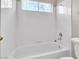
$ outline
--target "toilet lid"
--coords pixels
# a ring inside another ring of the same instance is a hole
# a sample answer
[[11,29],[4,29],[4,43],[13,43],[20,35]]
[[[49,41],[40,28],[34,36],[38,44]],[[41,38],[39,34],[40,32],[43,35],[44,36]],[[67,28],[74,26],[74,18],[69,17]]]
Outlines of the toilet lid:
[[62,59],[75,59],[72,57],[61,57],[63,58],[59,58]]
[[76,58],[79,59],[79,57]]
[[76,57],[79,57],[79,44],[76,44],[74,48],[75,48],[75,51]]

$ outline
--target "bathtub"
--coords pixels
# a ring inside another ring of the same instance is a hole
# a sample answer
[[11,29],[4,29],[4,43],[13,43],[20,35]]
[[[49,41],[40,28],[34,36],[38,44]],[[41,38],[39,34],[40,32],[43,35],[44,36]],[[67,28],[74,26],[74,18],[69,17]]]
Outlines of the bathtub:
[[48,42],[49,43],[44,43],[34,44],[26,46],[24,46],[17,48],[10,54],[9,59],[60,59],[58,58],[63,57],[70,56],[69,49],[64,47],[65,46],[60,45],[56,43]]

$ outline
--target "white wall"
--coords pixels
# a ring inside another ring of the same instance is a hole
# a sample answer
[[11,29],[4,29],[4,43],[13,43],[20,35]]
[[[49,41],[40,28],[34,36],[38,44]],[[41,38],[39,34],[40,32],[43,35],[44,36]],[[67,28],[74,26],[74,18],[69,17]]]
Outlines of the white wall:
[[[62,2],[58,3],[58,7],[60,4],[63,4],[67,9],[65,14],[61,14],[57,13],[57,20],[55,17],[55,11],[52,13],[45,13],[37,12],[23,11],[21,8],[20,2],[19,4],[18,2],[17,6],[17,11],[15,7],[16,7],[14,4],[15,4],[15,0],[12,1],[14,1],[13,7],[12,9],[2,9],[2,19],[1,17],[2,21],[2,33],[4,34],[2,34],[5,38],[3,42],[1,43],[4,43],[3,47],[4,45],[3,49],[8,48],[5,50],[3,50],[3,56],[4,54],[7,55],[8,55],[7,53],[10,53],[14,48],[16,44],[16,47],[19,46],[31,44],[36,43],[39,41],[45,42],[57,39],[56,33],[57,31],[57,36],[59,32],[62,32],[63,33],[63,37],[62,44],[68,47],[70,47],[71,31],[71,17],[69,9],[70,11],[70,4],[71,6],[70,0],[65,0]],[[15,32],[17,33],[16,38],[15,40]],[[6,52],[6,54],[5,54],[4,52]]]
[[[17,31],[18,35],[17,33],[18,37],[17,35],[17,41],[16,39],[17,46],[32,44],[38,41],[44,41],[45,42],[53,40],[58,39],[58,35],[60,31],[61,32],[63,33],[63,38],[61,39],[63,39],[61,44],[65,45],[65,46],[70,48],[71,36],[71,0],[65,0],[61,2],[56,3],[58,4],[56,5],[59,6],[62,4],[66,9],[64,9],[66,13],[62,14],[58,13],[58,9],[59,10],[57,6],[57,14],[55,14],[56,10],[54,10],[54,12],[50,14],[51,13],[45,13],[37,12],[23,11],[21,8],[21,6],[19,2],[17,5]],[[57,18],[54,17],[58,16],[57,17]],[[57,32],[57,36],[56,34]]]
[[37,43],[39,41],[47,42],[48,41],[56,39],[56,30],[55,26],[56,28],[55,24],[55,20],[56,22],[54,15],[54,13],[47,13],[39,12],[25,11],[22,10],[21,7],[20,3],[18,3],[17,8],[17,34],[18,32],[17,36],[18,34],[17,38],[18,37],[16,41],[18,47],[19,46],[23,45],[34,44],[36,42]]
[[[58,3],[58,7],[60,4],[63,4],[67,9],[65,14],[61,14],[57,13],[57,19],[55,19],[55,12],[51,13],[47,13],[31,12],[24,11],[19,7],[21,7],[19,3],[17,5],[17,15],[16,14],[16,10],[15,6],[16,7],[14,4],[15,4],[15,0],[13,0],[14,2],[13,7],[12,9],[2,9],[1,13],[2,11],[1,18],[2,16],[1,20],[2,18],[1,24],[2,28],[1,29],[2,35],[4,36],[3,45],[1,46],[3,46],[2,50],[3,48],[2,53],[2,57],[8,57],[6,56],[10,54],[8,53],[12,53],[11,52],[15,47],[16,44],[16,47],[19,46],[31,44],[36,43],[38,43],[38,41],[42,41],[45,42],[57,39],[59,31],[60,32],[64,33],[63,34],[63,39],[61,44],[66,45],[64,46],[70,47],[71,31],[71,17],[69,9],[70,9],[70,0],[65,0],[62,2]],[[17,32],[16,40],[15,38],[15,34],[16,36],[15,32]],[[57,35],[56,37],[56,33],[57,31]],[[16,15],[17,17],[16,19]]]
[[[0,7],[0,33],[1,33],[1,5]],[[1,0],[0,0],[0,4],[1,2]],[[1,35],[1,34],[0,34],[0,35]]]
[[[79,0],[72,0],[72,37],[79,37]],[[73,52],[72,53],[73,57],[76,57],[74,52],[75,52],[73,48],[72,49]]]
[[9,8],[4,9],[6,8],[2,9],[1,10],[1,33],[4,39],[1,43],[1,47],[2,51],[1,49],[2,54],[1,52],[1,57],[5,57],[4,58],[6,57],[11,53],[15,46],[13,45],[15,45],[14,40],[15,42],[15,31],[16,25],[15,27],[16,23],[16,6],[15,2],[17,1],[13,0],[13,8],[7,9]]
[[[57,30],[58,28],[57,33],[57,37],[61,31],[62,35],[63,34],[62,40],[61,43],[63,45],[70,48],[71,36],[71,0],[62,0],[64,1],[59,0],[57,4],[57,20],[56,25],[57,23]],[[59,6],[63,6],[61,7],[59,9]],[[59,12],[59,10],[60,10],[60,11]]]
[[[1,7],[0,9],[0,37],[1,35]],[[0,43],[0,54],[1,52],[1,41]],[[1,0],[0,2],[1,4]],[[1,57],[1,56],[0,55],[0,57]]]
[[79,0],[72,0],[72,37],[79,37]]

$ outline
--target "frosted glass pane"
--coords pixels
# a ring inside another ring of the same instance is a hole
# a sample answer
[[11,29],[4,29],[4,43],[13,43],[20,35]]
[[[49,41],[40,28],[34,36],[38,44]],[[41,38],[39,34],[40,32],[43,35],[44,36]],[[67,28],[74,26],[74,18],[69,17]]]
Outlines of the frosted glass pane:
[[38,0],[21,0],[22,4],[22,9],[27,11],[28,10],[33,11],[46,12],[52,12],[53,10],[52,4],[51,3],[41,2]]
[[1,0],[1,8],[12,8],[12,0]]
[[52,12],[51,4],[47,3],[45,3],[39,2],[39,11],[44,12]]
[[22,0],[22,9],[24,10],[37,11],[38,11],[38,2],[29,0]]
[[58,13],[61,14],[66,14],[67,12],[66,13],[67,8],[63,6],[58,6]]

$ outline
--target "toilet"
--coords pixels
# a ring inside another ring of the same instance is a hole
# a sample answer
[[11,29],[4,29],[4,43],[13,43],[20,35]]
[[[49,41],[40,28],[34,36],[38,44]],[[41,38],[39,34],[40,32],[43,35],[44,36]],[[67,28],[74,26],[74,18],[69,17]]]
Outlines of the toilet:
[[[79,59],[79,38],[72,38],[73,48],[74,46],[75,54],[76,58]],[[60,57],[62,58],[58,58],[61,59],[75,59],[72,57]]]
[[72,57],[61,57],[63,58],[59,58],[62,59],[75,59]]

